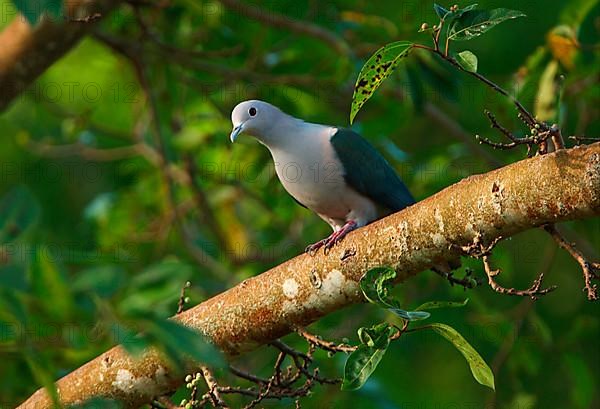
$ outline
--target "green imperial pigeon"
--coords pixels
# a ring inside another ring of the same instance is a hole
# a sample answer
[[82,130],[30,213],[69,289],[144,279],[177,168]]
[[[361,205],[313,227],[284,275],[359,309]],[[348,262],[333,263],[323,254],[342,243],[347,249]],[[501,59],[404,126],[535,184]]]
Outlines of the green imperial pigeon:
[[398,211],[416,202],[407,188],[383,156],[366,140],[350,129],[310,123],[290,116],[271,104],[258,100],[249,100],[239,103],[234,109],[231,116],[233,127],[230,138],[233,143],[241,132],[251,135],[268,148],[274,161],[276,173],[285,189],[298,203],[314,212],[329,224],[334,231],[331,235],[307,247],[306,251],[313,253],[322,247],[327,251],[342,239],[349,232],[393,212]]

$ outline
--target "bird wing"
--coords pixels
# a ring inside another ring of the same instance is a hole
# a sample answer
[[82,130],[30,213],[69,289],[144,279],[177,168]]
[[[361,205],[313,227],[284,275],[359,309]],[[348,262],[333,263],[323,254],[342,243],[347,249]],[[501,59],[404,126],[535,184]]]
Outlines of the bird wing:
[[347,184],[358,192],[368,197],[378,204],[392,211],[398,211],[416,202],[404,184],[391,166],[379,152],[364,138],[350,129],[338,128],[337,132],[331,137],[330,141],[344,169],[344,177]]

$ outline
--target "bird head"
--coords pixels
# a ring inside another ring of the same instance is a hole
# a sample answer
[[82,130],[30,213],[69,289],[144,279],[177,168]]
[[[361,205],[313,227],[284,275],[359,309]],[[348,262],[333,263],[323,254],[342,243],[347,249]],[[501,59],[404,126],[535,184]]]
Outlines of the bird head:
[[273,126],[273,121],[284,114],[276,107],[268,103],[258,100],[249,100],[239,103],[233,110],[231,116],[233,127],[230,137],[232,144],[236,140],[239,134],[243,132],[253,136],[262,141],[262,138],[267,137],[269,129]]

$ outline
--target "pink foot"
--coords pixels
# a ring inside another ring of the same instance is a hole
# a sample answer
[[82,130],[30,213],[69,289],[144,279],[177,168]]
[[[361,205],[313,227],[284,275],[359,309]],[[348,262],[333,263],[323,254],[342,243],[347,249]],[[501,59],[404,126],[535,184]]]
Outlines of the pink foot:
[[334,232],[329,236],[313,244],[306,247],[305,252],[309,253],[310,255],[314,255],[323,246],[325,254],[327,254],[331,248],[342,240],[349,232],[353,230],[357,227],[357,223],[353,220],[349,220],[340,230]]

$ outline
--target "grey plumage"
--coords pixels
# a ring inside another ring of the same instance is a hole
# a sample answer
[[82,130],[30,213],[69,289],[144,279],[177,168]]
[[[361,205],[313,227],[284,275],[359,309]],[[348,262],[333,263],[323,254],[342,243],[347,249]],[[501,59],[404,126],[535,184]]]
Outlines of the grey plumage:
[[334,231],[332,235],[309,247],[311,251],[323,246],[327,249],[339,241],[352,229],[363,226],[391,212],[398,211],[414,203],[414,199],[391,166],[369,142],[352,130],[305,122],[284,113],[276,107],[263,101],[251,100],[238,104],[232,112],[233,131],[230,136],[233,143],[240,133],[249,133],[268,148],[274,160],[276,172],[283,186],[297,202],[315,212],[330,225]]

